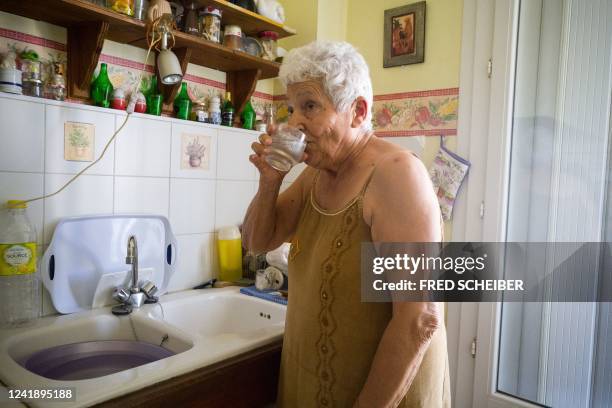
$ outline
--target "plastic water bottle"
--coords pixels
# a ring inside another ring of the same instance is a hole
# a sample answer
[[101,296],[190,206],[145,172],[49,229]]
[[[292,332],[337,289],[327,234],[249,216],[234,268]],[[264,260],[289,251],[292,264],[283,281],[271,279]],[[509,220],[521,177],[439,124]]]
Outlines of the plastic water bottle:
[[0,217],[0,327],[6,328],[24,325],[39,317],[40,307],[40,299],[39,280],[37,274],[37,237],[35,229],[29,220],[26,213],[27,204],[22,201],[9,200]]

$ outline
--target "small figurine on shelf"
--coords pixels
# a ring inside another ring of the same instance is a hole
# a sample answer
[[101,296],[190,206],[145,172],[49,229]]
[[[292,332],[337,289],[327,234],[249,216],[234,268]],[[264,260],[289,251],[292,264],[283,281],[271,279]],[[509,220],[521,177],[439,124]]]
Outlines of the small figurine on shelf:
[[108,108],[110,106],[111,98],[113,94],[113,87],[111,82],[108,76],[107,67],[107,63],[102,63],[101,65],[99,74],[93,82],[92,82],[90,90],[91,97],[95,105]]

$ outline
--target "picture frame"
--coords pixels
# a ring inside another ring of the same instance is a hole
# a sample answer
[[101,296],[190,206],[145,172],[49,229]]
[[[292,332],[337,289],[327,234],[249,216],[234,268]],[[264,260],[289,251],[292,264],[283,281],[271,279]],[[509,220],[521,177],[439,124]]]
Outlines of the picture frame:
[[385,10],[384,15],[383,66],[385,68],[397,66],[415,64],[424,62],[425,30],[426,2],[423,1],[391,9]]

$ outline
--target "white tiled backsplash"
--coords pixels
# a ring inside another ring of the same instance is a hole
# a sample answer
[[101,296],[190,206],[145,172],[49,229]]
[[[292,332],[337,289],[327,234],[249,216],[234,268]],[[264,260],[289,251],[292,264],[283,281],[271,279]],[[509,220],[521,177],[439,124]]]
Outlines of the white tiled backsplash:
[[[257,139],[257,132],[206,125],[169,118],[134,114],[107,152],[103,159],[58,195],[29,204],[28,213],[38,232],[39,242],[43,251],[50,241],[55,226],[61,217],[90,214],[129,213],[144,213],[161,214],[169,218],[180,248],[177,271],[169,285],[170,292],[187,289],[216,276],[216,252],[214,232],[221,226],[241,223],[248,205],[257,190],[259,174],[248,160],[251,143]],[[94,158],[98,158],[104,146],[126,116],[122,112],[88,106],[0,93],[0,200],[33,198],[54,192],[90,162],[64,161],[64,121],[90,123],[95,126],[95,147]],[[181,133],[204,134],[210,137],[210,162],[207,170],[184,170],[180,164]],[[44,288],[41,312],[46,315],[56,313]],[[295,178],[296,170],[289,175],[282,188],[287,187]]]

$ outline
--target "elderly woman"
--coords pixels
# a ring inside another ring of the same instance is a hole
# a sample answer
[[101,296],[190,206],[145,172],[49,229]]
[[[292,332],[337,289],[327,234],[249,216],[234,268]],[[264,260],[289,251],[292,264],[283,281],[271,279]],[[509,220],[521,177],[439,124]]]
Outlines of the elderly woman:
[[282,407],[450,407],[446,338],[441,305],[425,302],[363,303],[360,298],[360,254],[362,242],[439,242],[441,238],[439,207],[424,165],[410,152],[373,135],[371,123],[372,89],[368,68],[363,58],[350,44],[342,42],[314,42],[287,53],[280,71],[280,79],[286,84],[290,125],[300,128],[306,135],[307,145],[303,159],[308,166],[285,192],[278,194],[285,174],[267,165],[265,156],[272,137],[264,133],[252,146],[254,153],[249,159],[260,171],[259,189],[247,212],[243,226],[246,245],[255,252],[269,251],[286,242],[292,242],[289,256],[290,288],[282,356],[278,403]]

